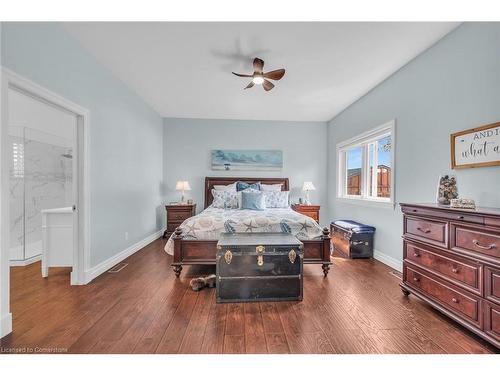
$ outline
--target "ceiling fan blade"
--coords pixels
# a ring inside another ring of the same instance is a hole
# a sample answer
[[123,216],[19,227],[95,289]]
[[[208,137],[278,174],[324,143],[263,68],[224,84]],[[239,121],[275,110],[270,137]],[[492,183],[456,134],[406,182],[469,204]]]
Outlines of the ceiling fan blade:
[[253,81],[252,81],[243,89],[248,89],[254,86],[255,85]]
[[274,70],[263,74],[263,77],[266,78],[274,80],[279,80],[283,77],[285,73],[285,69],[277,69],[279,70]]
[[273,87],[274,89],[274,84],[269,81],[265,79],[264,80],[264,81],[262,85],[265,91],[268,91],[272,89]]
[[256,57],[253,62],[254,71],[258,73],[262,73],[264,64],[264,61]]
[[253,75],[241,74],[233,72],[231,73],[233,74],[240,77],[253,77]]

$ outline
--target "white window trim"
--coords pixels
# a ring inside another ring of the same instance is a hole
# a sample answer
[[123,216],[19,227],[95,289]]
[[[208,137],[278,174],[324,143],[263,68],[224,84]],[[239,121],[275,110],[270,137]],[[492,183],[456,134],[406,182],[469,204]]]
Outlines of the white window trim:
[[[396,130],[396,120],[394,119],[382,125],[361,134],[357,136],[341,142],[336,145],[337,165],[337,200],[359,205],[390,208],[394,209],[395,205],[395,178]],[[369,188],[367,185],[369,169],[368,166],[369,164],[367,152],[363,146],[362,155],[362,171],[364,171],[361,176],[361,184],[362,192],[361,196],[344,195],[345,188],[346,190],[345,182],[346,168],[345,155],[345,151],[352,148],[367,145],[375,138],[391,133],[391,192],[389,198],[382,198],[370,197],[367,191]]]

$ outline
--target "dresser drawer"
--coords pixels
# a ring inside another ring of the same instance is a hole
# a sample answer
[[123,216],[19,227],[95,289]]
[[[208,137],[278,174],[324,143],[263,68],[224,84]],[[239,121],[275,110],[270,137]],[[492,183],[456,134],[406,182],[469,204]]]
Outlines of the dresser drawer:
[[485,301],[484,304],[485,317],[484,322],[484,327],[485,333],[500,343],[500,306]]
[[473,252],[475,254],[482,254],[481,258],[490,260],[496,263],[500,263],[500,232],[487,231],[482,228],[457,225],[452,223],[451,228],[451,248],[456,251],[467,253]]
[[293,210],[311,218],[317,222],[319,222],[319,216],[320,206],[318,205],[307,205],[295,204],[291,206]]
[[319,222],[319,213],[315,212],[309,212],[305,211],[300,213],[302,213],[302,214],[307,216],[311,218],[317,222]]
[[500,227],[500,218],[494,218],[486,217],[485,220],[484,224],[487,226],[489,226]]
[[444,307],[475,325],[482,328],[482,313],[481,298],[473,296],[464,291],[461,291],[457,288],[446,285],[436,277],[426,273],[416,268],[405,265],[405,281],[410,285],[422,291],[438,302]]
[[410,217],[405,217],[405,235],[412,238],[433,244],[444,247],[447,247],[448,243],[448,223],[440,221],[430,220],[422,218]]
[[405,259],[409,262],[413,263],[425,269],[430,272],[438,275],[449,281],[458,285],[478,295],[482,295],[482,266],[478,263],[455,256],[448,255],[445,252],[418,244],[414,244],[409,242],[405,242]]
[[190,210],[189,212],[183,211],[168,211],[167,216],[168,220],[171,221],[180,220],[181,222],[188,218],[192,216]]
[[500,305],[500,269],[496,269],[491,267],[485,266],[485,298]]
[[418,215],[429,216],[448,220],[455,221],[461,221],[479,224],[483,224],[485,219],[481,216],[460,212],[455,212],[435,210],[417,207],[412,207],[402,206],[402,212],[409,215]]

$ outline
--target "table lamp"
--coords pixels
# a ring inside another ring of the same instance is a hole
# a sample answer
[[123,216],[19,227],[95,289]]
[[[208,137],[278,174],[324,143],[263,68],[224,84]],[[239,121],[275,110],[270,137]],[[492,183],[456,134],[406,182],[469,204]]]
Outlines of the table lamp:
[[311,191],[316,190],[312,182],[308,181],[303,183],[303,187],[302,189],[305,193],[305,202],[303,202],[307,205],[311,205],[309,198],[309,191]]
[[176,184],[176,190],[182,192],[181,201],[181,203],[184,203],[185,199],[185,194],[184,196],[185,191],[190,191],[191,189],[191,188],[188,181],[177,181]]

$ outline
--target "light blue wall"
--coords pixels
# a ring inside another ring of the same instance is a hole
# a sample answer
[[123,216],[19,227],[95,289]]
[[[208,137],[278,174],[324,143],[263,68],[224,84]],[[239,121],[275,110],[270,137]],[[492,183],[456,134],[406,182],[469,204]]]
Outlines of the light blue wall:
[[[4,23],[2,33],[2,65],[31,80],[90,110],[91,118],[90,139],[90,173],[91,191],[90,244],[91,266],[96,265],[136,242],[161,229],[163,218],[160,193],[162,174],[162,141],[163,131],[162,118],[134,93],[93,58],[57,23]],[[130,239],[125,240],[125,234],[128,230]]]
[[[396,202],[433,202],[435,198],[438,175],[450,172],[450,133],[494,122],[500,121],[500,23],[468,23],[461,26],[382,83],[331,121],[328,127],[328,162],[329,210],[331,218],[347,218],[361,221],[377,227],[375,246],[377,250],[398,260],[402,259],[402,216],[398,206],[395,210],[359,206],[338,201],[336,197],[336,159],[335,144],[393,119],[397,120],[396,167]],[[500,167],[489,167],[456,171],[460,196],[475,199],[479,205],[500,207]]]
[[[326,145],[327,127],[325,122],[288,122],[266,121],[221,120],[182,119],[165,118],[164,123],[164,192],[165,202],[180,200],[180,193],[175,191],[175,181],[180,180],[188,180],[192,188],[190,195],[197,203],[198,212],[203,208],[204,186],[204,176],[286,177],[290,178],[291,199],[295,201],[304,194],[301,190],[303,181],[313,181],[317,190],[311,193],[311,202],[321,204],[320,218],[322,222],[327,222],[326,153]],[[210,151],[214,149],[240,149],[283,149],[284,167],[281,172],[237,171],[211,171]]]

